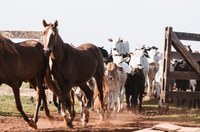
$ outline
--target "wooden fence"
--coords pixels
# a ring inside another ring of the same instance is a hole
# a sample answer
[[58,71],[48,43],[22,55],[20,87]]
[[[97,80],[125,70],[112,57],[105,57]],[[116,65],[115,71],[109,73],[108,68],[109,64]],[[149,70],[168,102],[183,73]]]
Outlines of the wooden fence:
[[[200,92],[188,92],[172,91],[172,81],[176,79],[184,79],[189,80],[191,79],[200,80],[200,67],[198,63],[197,64],[197,60],[200,60],[200,54],[196,53],[192,53],[188,52],[180,40],[199,41],[200,41],[200,34],[190,33],[178,32],[174,32],[172,27],[166,27],[165,32],[165,42],[164,49],[163,68],[163,75],[161,84],[161,93],[159,105],[162,108],[168,109],[168,99],[171,98],[179,98],[196,99],[200,99]],[[183,59],[192,67],[193,71],[170,71],[170,61],[173,59]],[[172,51],[172,45],[173,47],[176,51]]]
[[41,31],[12,31],[6,30],[2,30],[1,29],[0,34],[8,38],[12,38],[27,39],[38,39],[39,41],[40,37],[41,39],[42,33]]

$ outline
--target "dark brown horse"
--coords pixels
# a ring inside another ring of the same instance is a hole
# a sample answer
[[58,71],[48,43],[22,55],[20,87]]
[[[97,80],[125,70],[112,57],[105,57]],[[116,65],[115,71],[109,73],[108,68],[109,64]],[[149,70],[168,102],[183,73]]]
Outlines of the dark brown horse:
[[[50,118],[49,110],[48,110],[46,102],[46,98],[43,87],[42,86],[44,78],[46,67],[48,63],[47,60],[49,59],[44,55],[43,50],[43,45],[37,41],[31,40],[24,41],[19,43],[15,43],[8,39],[0,35],[0,86],[3,82],[11,87],[12,87],[16,103],[17,109],[21,114],[26,122],[32,127],[37,128],[36,123],[38,120],[38,111],[41,101],[42,98],[44,102],[46,115]],[[20,91],[19,89],[23,81],[29,81],[33,87],[37,90],[36,99],[36,106],[35,113],[33,119],[33,120],[28,118],[28,117],[25,113],[22,108],[22,105],[20,99]]]
[[[96,80],[100,98],[101,104],[101,118],[103,118],[103,96],[102,87],[104,71],[103,58],[99,48],[94,45],[89,43],[80,45],[79,47],[73,47],[69,44],[65,44],[59,35],[57,25],[58,27],[58,22],[47,24],[45,20],[43,20],[43,24],[45,28],[43,34],[44,50],[46,51],[50,51],[50,57],[52,61],[51,72],[52,76],[53,74],[53,79],[57,82],[60,88],[61,93],[60,97],[61,101],[61,113],[65,121],[69,127],[72,127],[72,122],[71,117],[67,117],[66,109],[65,104],[66,96],[70,91],[73,86],[77,86],[84,83],[90,79],[93,76]],[[70,113],[71,115],[71,111],[68,110]]]

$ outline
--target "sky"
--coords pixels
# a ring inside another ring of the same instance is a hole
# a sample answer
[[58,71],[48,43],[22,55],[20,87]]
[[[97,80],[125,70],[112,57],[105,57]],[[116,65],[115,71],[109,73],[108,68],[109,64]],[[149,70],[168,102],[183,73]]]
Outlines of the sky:
[[[47,23],[51,22],[58,21],[58,27],[60,36],[65,42],[75,44],[73,45],[78,45],[89,42],[102,47],[103,45],[106,50],[110,51],[111,47],[111,43],[106,39],[111,38],[115,40],[120,37],[129,42],[130,50],[133,51],[137,44],[144,44],[147,46],[157,46],[161,52],[163,51],[164,39],[164,33],[165,27],[172,26],[174,31],[196,33],[200,33],[200,7],[199,9],[200,1],[198,0],[127,0],[5,0],[1,2],[0,14],[1,18],[0,23],[0,30],[14,30],[37,31],[43,31],[42,19],[46,19]],[[191,45],[192,49],[198,50],[200,49],[199,42],[195,43],[191,41],[184,41],[184,44]]]

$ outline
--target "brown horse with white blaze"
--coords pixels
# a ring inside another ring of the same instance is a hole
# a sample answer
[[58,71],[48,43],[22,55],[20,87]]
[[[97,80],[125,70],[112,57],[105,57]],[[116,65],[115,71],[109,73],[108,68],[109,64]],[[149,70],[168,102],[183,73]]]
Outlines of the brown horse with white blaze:
[[[51,118],[48,108],[47,109],[46,96],[43,87],[42,88],[46,68],[48,64],[48,58],[44,55],[43,50],[43,45],[37,41],[33,40],[29,40],[17,43],[12,42],[11,40],[0,35],[0,66],[1,64],[0,71],[0,86],[3,82],[4,83],[8,85],[12,88],[14,95],[16,103],[17,109],[21,114],[26,122],[33,128],[37,128],[36,124],[38,120],[38,112],[41,101],[42,98],[43,100],[46,114],[50,120]],[[28,117],[23,110],[20,98],[20,91],[19,89],[23,81],[29,81],[32,86],[36,89],[36,106],[35,113],[33,119],[33,120],[28,118]]]
[[[53,78],[58,84],[60,88],[60,93],[61,93],[60,97],[61,103],[61,113],[65,121],[69,127],[72,127],[72,118],[67,116],[65,104],[66,96],[72,88],[73,86],[77,86],[84,83],[90,79],[90,78],[94,77],[97,83],[101,105],[101,120],[103,117],[103,97],[102,86],[104,73],[104,69],[103,58],[99,48],[94,45],[90,43],[83,44],[77,47],[72,47],[71,45],[64,43],[59,34],[57,26],[58,26],[58,22],[56,20],[53,24],[51,23],[47,24],[45,20],[43,20],[43,24],[45,28],[43,34],[44,50],[50,52],[50,57],[52,61],[51,69],[51,73],[53,77]],[[70,112],[70,117],[71,115],[71,111],[67,110]],[[67,106],[68,108],[71,106]]]

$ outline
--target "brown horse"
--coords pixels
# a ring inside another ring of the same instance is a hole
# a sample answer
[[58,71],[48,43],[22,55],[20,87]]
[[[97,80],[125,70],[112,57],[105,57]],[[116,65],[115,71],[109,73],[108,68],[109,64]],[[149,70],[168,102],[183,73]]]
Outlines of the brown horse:
[[[47,60],[49,59],[44,55],[43,50],[43,45],[37,41],[31,40],[24,41],[19,43],[15,43],[11,41],[11,40],[0,35],[0,67],[1,65],[0,72],[0,86],[3,82],[11,87],[12,87],[16,103],[17,109],[21,114],[26,122],[33,128],[37,128],[36,123],[38,120],[38,111],[41,101],[42,98],[44,102],[46,115],[50,118],[51,118],[49,111],[47,107],[46,98],[43,87],[42,86],[43,83],[46,67],[48,63]],[[33,120],[28,118],[28,117],[23,110],[22,105],[20,99],[20,91],[19,89],[23,81],[29,81],[33,87],[37,90],[36,99],[36,107],[34,115]]]
[[[52,61],[51,72],[52,76],[53,74],[53,79],[57,82],[60,88],[61,93],[60,97],[61,101],[61,113],[65,121],[69,127],[72,127],[72,117],[67,117],[65,103],[66,97],[73,86],[77,86],[84,83],[90,79],[92,77],[94,77],[97,83],[101,105],[101,115],[100,117],[102,120],[103,116],[103,98],[102,85],[103,81],[104,69],[103,58],[99,48],[94,45],[89,43],[80,45],[79,47],[73,47],[69,44],[65,44],[59,35],[57,25],[58,27],[58,23],[56,20],[53,25],[52,23],[47,24],[45,20],[43,20],[43,24],[45,28],[43,34],[44,50],[50,52],[50,57]],[[71,116],[71,111],[67,110],[70,112],[70,116]]]

